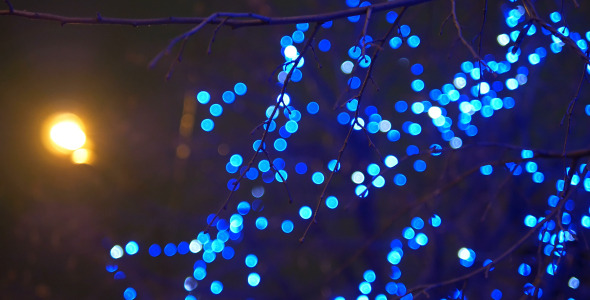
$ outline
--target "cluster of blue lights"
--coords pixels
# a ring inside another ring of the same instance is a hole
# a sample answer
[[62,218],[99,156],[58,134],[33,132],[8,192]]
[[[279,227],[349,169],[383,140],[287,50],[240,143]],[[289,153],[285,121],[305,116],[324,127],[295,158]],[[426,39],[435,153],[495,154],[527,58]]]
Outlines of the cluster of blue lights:
[[[384,187],[403,188],[419,174],[433,169],[432,159],[440,156],[445,148],[460,149],[467,140],[481,133],[476,123],[478,117],[486,119],[519,105],[514,92],[528,83],[529,68],[543,64],[548,55],[560,53],[565,43],[543,28],[523,24],[526,20],[523,6],[511,4],[512,8],[504,10],[504,19],[510,31],[496,35],[497,44],[506,49],[506,54],[498,58],[491,55],[482,56],[484,61],[463,61],[450,79],[440,86],[433,86],[420,77],[429,72],[425,62],[410,61],[408,90],[415,96],[411,99],[395,99],[381,107],[370,105],[363,107],[357,99],[350,99],[335,115],[337,124],[390,143],[403,144],[398,150],[382,154],[380,159],[353,166],[344,177],[354,184],[353,197],[364,198]],[[197,299],[195,293],[223,294],[224,283],[207,272],[208,266],[218,260],[240,260],[240,266],[244,266],[243,282],[250,287],[264,285],[263,271],[259,266],[265,258],[254,253],[241,253],[238,244],[250,233],[243,230],[249,225],[260,233],[272,230],[288,236],[315,217],[314,205],[302,203],[293,206],[291,215],[276,219],[262,215],[265,184],[289,182],[300,176],[315,187],[324,185],[332,172],[340,172],[341,164],[333,158],[319,164],[294,158],[292,137],[303,131],[302,120],[326,117],[321,114],[326,110],[318,99],[304,101],[296,94],[281,93],[270,98],[271,103],[260,112],[267,119],[262,127],[266,132],[264,140],[255,139],[248,151],[231,153],[224,162],[227,175],[227,189],[233,192],[252,184],[248,194],[253,199],[236,201],[235,212],[227,218],[210,214],[206,221],[211,227],[208,233],[200,232],[193,240],[162,244],[143,244],[133,241],[110,248],[110,257],[116,261],[127,255],[148,255],[152,257],[183,255],[200,255],[193,267],[192,274],[185,279],[184,288],[188,293],[185,300]],[[388,253],[383,259],[389,263],[391,271],[388,279],[370,269],[363,272],[356,299],[387,299],[393,296],[405,300],[414,299],[402,279],[401,264],[405,255],[429,244],[429,235],[443,223],[441,217],[435,214],[428,218],[412,217],[409,225],[401,230],[401,235],[391,241]],[[566,183],[559,179],[556,183],[556,194],[548,197],[547,205],[550,210],[565,201],[558,222],[530,214],[523,216],[523,225],[528,229],[539,227],[538,240],[546,257],[551,259],[544,268],[546,275],[553,276],[560,270],[559,262],[567,252],[566,244],[575,240],[576,232],[580,227],[590,229],[590,212],[578,216],[573,212],[575,204],[571,199],[560,200],[558,196],[564,189]],[[280,53],[285,60],[275,80],[281,87],[289,81],[295,83],[303,80],[305,61],[300,52],[310,24],[296,24],[294,31],[280,39]],[[348,88],[353,91],[361,88],[363,75],[373,62],[369,53],[373,37],[365,35],[344,50],[336,67],[345,75]],[[200,129],[206,133],[215,133],[215,125],[240,97],[246,95],[248,87],[240,82],[221,94],[221,100],[216,102],[209,92],[203,90],[196,92],[196,101],[206,109],[200,121]],[[488,163],[478,166],[481,176],[488,178],[506,170],[513,176],[526,175],[535,183],[547,182],[544,171],[535,160],[535,152],[525,149],[521,153],[521,160],[500,165]],[[392,51],[420,47],[421,39],[409,25],[403,24],[387,42]],[[552,12],[549,17],[563,35],[571,38],[582,51],[587,51],[590,33],[582,35],[561,24],[563,18],[559,12]],[[549,36],[549,46],[513,51],[521,30],[526,30],[526,38],[541,34]],[[493,262],[477,256],[474,249],[463,247],[457,251],[458,264],[469,269],[478,261],[485,266]],[[590,192],[590,177],[582,164],[570,182],[572,186],[580,185],[586,192]],[[344,196],[327,195],[321,204],[329,212],[337,209]],[[312,45],[323,53],[336,49],[329,39],[317,39]],[[106,268],[117,280],[126,279],[125,273],[115,263],[109,263]],[[515,272],[528,279],[534,273],[533,266],[522,262]],[[543,290],[527,282],[523,288],[524,294],[542,296]],[[345,0],[348,7],[364,7],[372,4],[366,1]],[[130,286],[123,293],[124,299],[137,299],[138,293]],[[567,283],[571,289],[578,289],[581,280],[572,276]],[[384,17],[388,23],[394,23],[399,15],[391,10]],[[502,299],[502,290],[494,289],[489,296],[495,300]],[[467,299],[459,289],[450,294],[451,299]],[[347,21],[361,25],[361,16],[350,16]],[[424,144],[425,135],[435,132],[437,137]],[[249,158],[264,151],[267,155],[257,155],[249,165]],[[321,27],[329,29],[333,22],[326,22]],[[590,117],[590,105],[585,105],[585,112]],[[385,286],[375,283],[379,277]],[[340,295],[335,300],[346,299]],[[410,168],[401,169],[406,163]]]

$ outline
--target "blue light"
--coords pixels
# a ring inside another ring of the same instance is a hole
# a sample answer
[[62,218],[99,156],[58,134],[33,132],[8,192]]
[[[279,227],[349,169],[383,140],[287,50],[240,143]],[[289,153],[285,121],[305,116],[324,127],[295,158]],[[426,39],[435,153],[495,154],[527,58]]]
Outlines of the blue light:
[[374,176],[378,175],[380,171],[380,167],[376,164],[372,163],[373,164],[369,164],[367,168],[367,173],[370,175]]
[[342,124],[343,125],[348,124],[350,120],[350,116],[349,114],[345,112],[341,112],[337,117],[338,123]]
[[391,295],[396,295],[397,293],[397,284],[394,282],[388,282],[385,288],[387,293]]
[[395,105],[395,107],[396,111],[402,113],[406,111],[408,107],[408,103],[402,100],[403,101],[397,101]]
[[312,176],[312,180],[315,184],[319,184],[318,185],[323,183],[325,178],[324,179],[324,175],[320,172],[315,172]]
[[429,220],[429,223],[434,227],[439,227],[441,225],[442,221],[439,215],[434,214]]
[[149,247],[148,251],[150,255],[150,256],[155,257],[159,256],[161,253],[161,247],[159,245],[155,244],[154,244]]
[[398,49],[401,45],[402,44],[402,40],[401,38],[396,36],[391,39],[390,38],[389,44],[392,49]]
[[371,63],[371,59],[368,55],[364,55],[364,56],[358,59],[359,65],[359,66],[363,68],[367,68]]
[[383,176],[379,175],[372,181],[373,186],[380,188],[384,186],[385,184],[385,180]]
[[[198,280],[203,280],[206,276],[207,273],[205,268],[203,266],[199,266],[194,269],[193,274],[194,278]],[[203,262],[204,264],[204,261]]]
[[480,169],[481,174],[486,175],[490,175],[493,171],[493,167],[490,165],[483,165],[485,166],[481,166]]
[[[338,200],[337,198],[333,196],[328,196],[330,197],[327,197],[325,202],[327,207],[331,209],[335,209],[338,205]],[[590,227],[590,218],[588,218],[588,221]]]
[[527,215],[524,220],[524,224],[528,227],[535,227],[537,224],[537,220],[534,216],[530,215]]
[[307,171],[307,165],[303,162],[299,162],[301,163],[297,163],[295,167],[296,173],[301,174],[305,174]]
[[218,117],[222,115],[223,109],[221,105],[217,104],[212,104],[209,110],[211,115],[215,117]]
[[403,26],[400,26],[399,30],[400,34],[404,37],[406,37],[410,34],[411,28],[410,30],[410,26],[406,25],[401,25]]
[[526,263],[522,263],[518,268],[518,273],[523,276],[527,276],[530,275],[531,271],[531,267],[527,264]]
[[252,268],[256,266],[258,262],[258,259],[256,255],[252,254],[248,254],[245,259],[245,263],[247,267]]
[[561,14],[559,12],[555,11],[550,14],[550,18],[552,22],[557,23],[557,22],[561,21]]
[[214,121],[210,119],[204,119],[201,123],[201,127],[204,131],[209,132],[213,130],[214,126]]
[[398,14],[394,11],[390,11],[386,14],[386,18],[387,22],[391,24],[394,23],[398,16]]
[[410,227],[406,227],[402,232],[403,237],[409,240],[410,239],[414,238],[415,234],[415,230]]
[[542,183],[544,180],[544,174],[540,172],[534,172],[532,178],[535,183]]
[[207,104],[210,100],[210,95],[209,93],[205,91],[202,91],[198,93],[196,97],[197,97],[198,102],[200,102],[202,104]]
[[353,76],[348,81],[348,86],[352,89],[358,89],[360,87],[361,83],[361,81],[359,77]]
[[407,39],[408,46],[410,46],[412,48],[416,48],[420,43],[420,38],[414,34]]
[[412,104],[411,109],[414,114],[419,114],[424,112],[425,108],[423,103],[421,102],[416,102]]
[[289,220],[282,221],[281,228],[284,233],[291,233],[293,231],[294,227],[294,226],[293,222]]
[[229,104],[234,102],[235,100],[235,94],[233,92],[229,91],[225,91],[222,95],[222,97],[223,101]]
[[237,210],[240,215],[245,215],[249,213],[251,207],[249,203],[245,201],[243,201],[239,203],[237,207]]
[[426,234],[423,233],[419,233],[415,238],[417,244],[421,246],[425,246],[428,242],[428,238]]
[[268,220],[264,217],[258,217],[255,222],[257,229],[262,230],[266,229],[266,228],[268,225]]
[[358,59],[360,56],[362,52],[361,48],[357,46],[353,46],[348,50],[348,54],[351,59]]
[[403,254],[400,249],[395,249],[388,253],[387,259],[391,264],[395,265],[399,264],[402,258]]
[[360,17],[361,16],[357,15],[355,16],[351,16],[346,18],[350,21],[350,22],[355,23],[359,21]]
[[355,194],[359,197],[363,198],[368,196],[368,189],[365,185],[359,184],[355,189]]
[[280,44],[283,48],[289,46],[293,44],[293,41],[291,37],[289,36],[283,36],[280,41]]
[[420,134],[421,132],[421,128],[420,124],[416,123],[413,123],[408,126],[408,133],[415,136]]
[[360,2],[360,0],[346,0],[346,2],[347,6],[352,7],[350,8],[359,6]]
[[222,292],[223,288],[223,284],[219,281],[213,281],[211,284],[210,289],[213,294],[220,294]]
[[172,256],[176,254],[177,250],[176,245],[172,243],[168,243],[164,248],[164,252],[166,256]]
[[302,219],[309,219],[312,215],[312,209],[308,206],[302,206],[299,211],[299,214]]
[[129,288],[126,288],[123,294],[125,300],[132,300],[136,298],[137,297],[137,293],[135,289],[131,287],[127,287]]
[[422,160],[416,160],[414,163],[414,168],[417,172],[421,172],[425,171],[426,167],[426,163]]
[[359,290],[361,293],[366,295],[370,293],[372,289],[371,284],[368,282],[364,281],[359,284]]
[[255,287],[259,285],[261,278],[259,274],[255,273],[250,273],[248,276],[247,280],[249,285],[253,287]]
[[401,186],[405,185],[407,181],[406,177],[402,174],[396,174],[394,177],[394,183],[399,186]]
[[[420,64],[414,64],[411,68],[411,72],[415,75],[420,75],[422,74],[424,69],[422,65]],[[432,99],[435,100],[437,99]]]
[[424,88],[424,82],[422,80],[418,79],[417,79],[413,81],[412,81],[411,85],[412,89],[416,92],[419,92],[423,90]]
[[125,251],[130,255],[133,255],[137,253],[139,249],[138,245],[135,241],[131,241],[127,243],[125,247]]
[[323,39],[318,43],[318,47],[320,51],[325,52],[329,51],[331,47],[331,43],[330,41],[326,39]]
[[414,217],[411,222],[411,226],[416,229],[419,230],[423,228],[424,226],[424,222],[422,218],[418,217]]
[[305,38],[305,34],[301,31],[299,30],[297,30],[293,32],[292,36],[293,42],[298,43],[299,43],[303,42]]
[[211,250],[205,250],[202,255],[203,261],[207,262],[205,263],[210,263],[214,261],[216,258],[216,253]]
[[387,137],[389,141],[394,142],[399,140],[401,136],[399,131],[397,130],[391,130],[387,133]]
[[313,102],[313,101],[309,103],[308,102],[307,109],[308,113],[313,114],[311,115],[318,113],[319,110],[319,106],[317,102]]
[[385,163],[386,167],[391,168],[398,164],[398,160],[395,156],[391,155],[387,155],[384,160],[384,165]]
[[116,245],[111,248],[110,253],[111,257],[115,259],[118,259],[122,257],[124,253],[123,249],[120,245]]
[[372,270],[368,270],[364,272],[363,276],[364,280],[370,283],[375,281],[376,277],[376,275],[374,271]]
[[274,148],[278,151],[280,152],[285,150],[287,147],[287,142],[283,138],[279,138],[275,140],[274,144]]

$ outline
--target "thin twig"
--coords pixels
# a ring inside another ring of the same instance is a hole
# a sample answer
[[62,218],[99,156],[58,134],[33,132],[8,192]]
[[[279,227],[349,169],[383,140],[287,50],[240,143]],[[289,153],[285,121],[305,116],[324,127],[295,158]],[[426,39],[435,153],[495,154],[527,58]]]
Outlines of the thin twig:
[[454,24],[457,30],[457,33],[458,37],[465,47],[469,50],[473,57],[481,63],[487,68],[485,69],[492,70],[467,41],[463,36],[461,26],[457,18],[456,11],[456,5],[455,0],[450,0],[451,2],[451,13],[453,21]]
[[207,53],[208,55],[211,54],[211,49],[216,37],[219,30],[225,23],[229,18],[230,17],[225,17],[222,22],[218,24],[213,33],[210,41],[208,46]]
[[[248,13],[220,12],[216,13],[217,17],[209,22],[209,24],[219,24],[223,22],[223,18],[227,17],[231,18],[224,25],[234,28],[257,26],[278,25],[305,23],[322,23],[333,20],[359,15],[365,15],[369,6],[373,12],[389,10],[402,7],[408,7],[436,0],[393,0],[379,3],[364,7],[360,7],[341,10],[318,14],[305,15],[285,17],[271,17]],[[70,24],[104,25],[127,25],[135,27],[140,26],[180,24],[199,24],[208,18],[201,17],[173,17],[142,19],[104,17],[99,19],[92,17],[71,17],[54,14],[11,9],[7,10],[0,10],[0,16],[4,15],[8,15],[25,18],[57,22],[63,25]]]
[[567,117],[567,119],[566,134],[564,140],[563,148],[562,153],[565,154],[571,125],[571,120],[574,108],[577,101],[579,97],[584,80],[585,79],[587,66],[589,64],[584,64],[583,67],[582,71],[582,75],[578,84],[577,90],[573,98],[570,102],[568,106],[567,112],[564,115],[561,121],[562,126]]

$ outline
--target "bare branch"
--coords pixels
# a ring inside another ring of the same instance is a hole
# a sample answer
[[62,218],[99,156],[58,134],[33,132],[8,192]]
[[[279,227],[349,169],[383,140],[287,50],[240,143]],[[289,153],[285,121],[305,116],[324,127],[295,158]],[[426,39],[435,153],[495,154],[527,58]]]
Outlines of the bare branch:
[[[434,1],[435,0],[394,0],[371,5],[367,6],[335,11],[326,13],[286,17],[270,17],[249,13],[243,13],[223,12],[215,13],[216,17],[208,22],[210,24],[222,24],[234,28],[267,25],[280,25],[289,24],[325,22],[336,19],[340,19],[353,16],[366,14],[369,8],[374,12],[389,10],[402,7],[414,6],[422,3]],[[102,17],[98,18],[94,17],[71,17],[47,13],[33,12],[22,10],[14,10],[9,2],[5,1],[9,6],[9,10],[0,10],[0,16],[7,15],[18,17],[41,20],[57,22],[63,25],[68,24],[107,25],[127,25],[135,27],[140,26],[179,24],[199,24],[208,19],[203,17],[174,17],[143,19],[119,18]],[[230,18],[226,22],[222,22],[224,18]]]
[[453,21],[454,24],[457,30],[457,33],[458,37],[465,47],[469,50],[473,57],[481,63],[489,70],[491,70],[491,69],[463,36],[461,26],[457,18],[456,11],[456,5],[455,0],[451,0],[451,14]]

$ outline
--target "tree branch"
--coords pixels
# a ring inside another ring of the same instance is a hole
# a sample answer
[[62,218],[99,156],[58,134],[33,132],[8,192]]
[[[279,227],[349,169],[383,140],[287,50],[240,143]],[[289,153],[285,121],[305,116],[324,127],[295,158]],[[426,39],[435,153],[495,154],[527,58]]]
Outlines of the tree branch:
[[[267,25],[279,25],[318,22],[321,23],[336,19],[340,19],[352,16],[361,15],[365,15],[369,10],[375,12],[404,7],[414,6],[422,3],[434,1],[435,0],[394,0],[371,5],[370,6],[353,8],[325,13],[285,17],[270,17],[249,13],[219,12],[214,14],[215,18],[211,19],[206,23],[213,24],[222,24],[234,28]],[[7,10],[0,10],[0,16],[12,16],[24,18],[56,22],[62,25],[71,24],[102,25],[127,25],[135,27],[142,26],[180,24],[199,24],[209,19],[204,17],[174,17],[139,19],[126,18],[96,17],[72,17],[40,12],[31,12],[23,10],[15,10],[9,2],[5,1],[10,8]],[[229,19],[224,22],[225,17]]]

